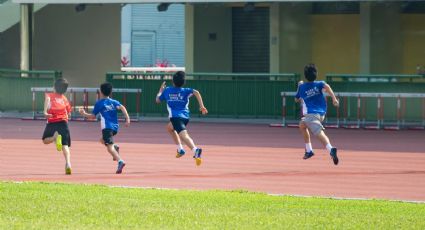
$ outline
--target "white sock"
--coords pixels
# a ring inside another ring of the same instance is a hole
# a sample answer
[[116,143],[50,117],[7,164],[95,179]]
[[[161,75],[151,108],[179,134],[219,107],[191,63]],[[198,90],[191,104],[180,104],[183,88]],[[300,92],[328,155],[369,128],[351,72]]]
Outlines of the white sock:
[[306,152],[312,152],[313,150],[311,143],[305,143]]
[[331,151],[331,150],[333,147],[330,143],[326,145],[326,149],[329,151]]
[[193,153],[196,153],[196,151],[198,148],[196,146],[192,149]]
[[178,144],[177,147],[178,150],[182,150],[183,148],[182,144]]

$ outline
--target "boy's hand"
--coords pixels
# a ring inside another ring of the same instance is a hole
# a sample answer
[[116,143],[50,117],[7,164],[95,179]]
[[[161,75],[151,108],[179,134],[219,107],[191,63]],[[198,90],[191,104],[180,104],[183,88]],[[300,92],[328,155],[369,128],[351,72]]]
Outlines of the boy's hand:
[[85,114],[85,110],[83,108],[79,108],[79,112],[81,115]]
[[125,126],[128,127],[130,126],[130,119],[126,119],[126,121]]
[[333,105],[336,107],[340,106],[339,105],[339,100],[335,98],[334,100],[333,98]]
[[49,118],[53,117],[53,115],[48,113],[44,113],[45,118]]
[[200,110],[202,114],[202,115],[206,115],[208,112],[208,111],[205,107],[201,107]]
[[162,81],[164,82],[161,84],[160,90],[161,92],[165,89],[166,85],[166,81]]

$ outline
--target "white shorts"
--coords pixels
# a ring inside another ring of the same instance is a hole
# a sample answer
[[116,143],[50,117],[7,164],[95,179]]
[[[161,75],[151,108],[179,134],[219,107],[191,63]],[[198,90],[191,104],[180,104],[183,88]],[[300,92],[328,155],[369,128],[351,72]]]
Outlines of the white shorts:
[[325,129],[322,123],[324,120],[325,116],[323,116],[319,114],[306,114],[303,118],[302,116],[300,124],[301,123],[305,124],[310,131],[315,135],[318,135],[321,131]]

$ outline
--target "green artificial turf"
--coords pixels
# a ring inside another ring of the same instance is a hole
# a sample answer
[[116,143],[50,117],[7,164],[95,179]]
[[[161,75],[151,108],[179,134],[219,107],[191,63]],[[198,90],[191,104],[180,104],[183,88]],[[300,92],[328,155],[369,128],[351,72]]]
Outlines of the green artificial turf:
[[274,196],[243,191],[198,191],[122,188],[92,185],[79,185],[48,183],[22,183],[0,182],[0,229],[425,229],[425,204],[411,203],[377,200],[362,201],[358,200],[338,200],[322,198],[306,198],[286,196]]

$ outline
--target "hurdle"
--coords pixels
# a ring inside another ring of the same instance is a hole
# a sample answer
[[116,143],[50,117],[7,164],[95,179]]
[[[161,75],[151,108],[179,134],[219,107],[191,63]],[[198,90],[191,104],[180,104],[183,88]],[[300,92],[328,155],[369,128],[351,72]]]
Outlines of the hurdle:
[[[364,129],[377,130],[383,129],[384,130],[398,130],[402,129],[423,130],[425,129],[425,93],[382,93],[352,92],[354,93],[346,92],[339,92],[334,95],[339,98],[343,108],[342,117],[341,119],[339,110],[341,106],[336,108],[336,121],[334,124],[330,123],[326,119],[324,126],[328,128]],[[408,122],[406,119],[406,99],[411,99],[416,98],[421,100],[421,121],[412,121]],[[392,98],[396,99],[395,122],[388,122],[384,117],[384,104],[383,102],[384,98]],[[286,115],[287,113],[287,108],[286,103],[287,97],[294,97],[297,92],[281,92],[282,102],[282,124],[270,124],[271,127],[292,127],[288,123]],[[375,120],[367,121],[367,109],[366,107],[368,98],[376,99],[376,116]],[[349,122],[350,115],[348,111],[349,105],[349,98],[355,98],[356,105],[355,122]]]
[[[93,106],[89,106],[89,93],[96,93],[96,100],[100,100],[100,90],[97,88],[71,87],[67,89],[68,98],[67,97],[72,108],[70,120],[75,121],[97,121],[83,118],[79,115],[78,108],[82,108],[86,111],[93,108]],[[122,93],[123,97],[122,104],[127,108],[127,94],[130,93],[136,94],[136,113],[133,117],[129,114],[131,121],[139,121],[140,113],[140,99],[142,91],[141,89],[114,88],[112,92],[111,99],[114,93]],[[36,120],[40,119],[45,120],[44,116],[39,116],[39,113],[37,111],[37,93],[49,93],[53,92],[53,88],[45,87],[31,87],[32,97],[32,117],[28,118],[22,118],[25,120]],[[82,106],[77,106],[77,93],[82,93]],[[118,119],[123,121],[123,118]]]

